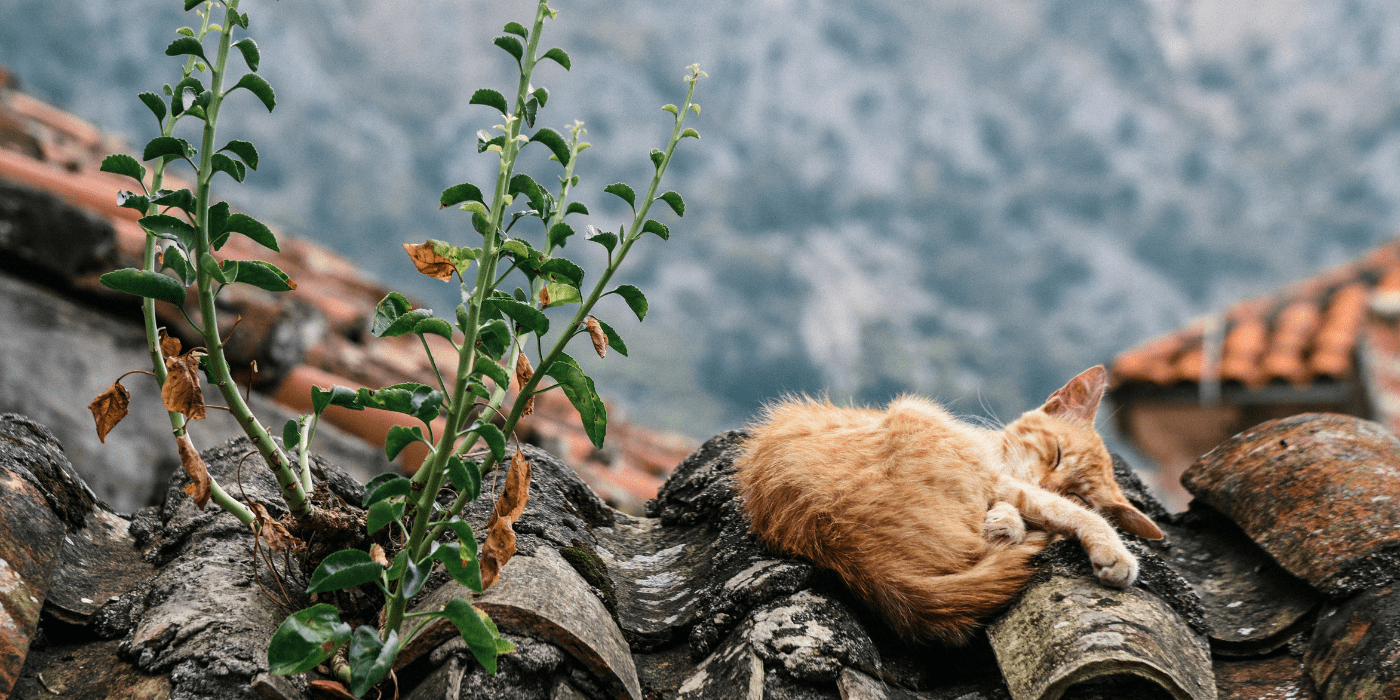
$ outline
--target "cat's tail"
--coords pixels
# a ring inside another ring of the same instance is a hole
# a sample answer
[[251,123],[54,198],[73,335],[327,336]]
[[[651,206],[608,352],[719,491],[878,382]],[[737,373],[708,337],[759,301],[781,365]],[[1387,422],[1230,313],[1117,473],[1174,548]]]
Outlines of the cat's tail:
[[1028,561],[1050,542],[1050,536],[1040,531],[1030,531],[1024,542],[1013,545],[995,545],[989,548],[985,556],[969,569],[957,573],[942,575],[921,575],[910,568],[895,566],[881,574],[888,577],[881,585],[858,586],[871,589],[858,591],[868,602],[881,611],[894,630],[905,639],[935,638],[949,644],[962,644],[968,640],[980,620],[1000,611],[1024,589],[1033,571]]

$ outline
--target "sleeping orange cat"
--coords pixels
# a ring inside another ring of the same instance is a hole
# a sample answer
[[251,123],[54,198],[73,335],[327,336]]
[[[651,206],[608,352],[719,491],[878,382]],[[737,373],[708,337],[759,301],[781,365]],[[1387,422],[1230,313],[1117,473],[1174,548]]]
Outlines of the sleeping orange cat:
[[1103,584],[1125,588],[1136,580],[1138,566],[1109,521],[1131,534],[1159,540],[1163,533],[1127,501],[1113,478],[1111,457],[1092,423],[1107,384],[1107,372],[1100,365],[1084,372],[1001,431],[965,424],[931,401],[909,395],[895,400],[884,411],[836,407],[825,401],[791,399],[768,407],[736,465],[739,487],[756,535],[775,551],[803,557],[834,571],[906,638],[932,637],[951,643],[964,642],[979,620],[999,610],[1021,591],[1032,572],[1027,561],[1057,534],[1079,538]]

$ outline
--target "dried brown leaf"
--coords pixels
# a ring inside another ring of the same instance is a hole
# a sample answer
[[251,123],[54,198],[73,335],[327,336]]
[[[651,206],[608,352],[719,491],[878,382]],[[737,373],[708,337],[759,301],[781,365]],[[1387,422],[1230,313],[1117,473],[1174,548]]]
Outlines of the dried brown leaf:
[[591,316],[586,319],[586,326],[596,352],[600,358],[605,358],[609,341],[599,322]]
[[163,358],[164,356],[167,369],[172,359],[180,355],[182,347],[181,341],[177,338],[170,336],[164,327],[159,330],[159,345]]
[[177,440],[180,459],[182,464],[192,483],[186,486],[184,491],[192,497],[200,510],[204,509],[211,496],[212,486],[212,481],[207,472],[207,466],[194,446],[188,435],[180,435]]
[[542,307],[548,307],[551,300],[547,287],[542,287],[539,293],[539,297]]
[[300,539],[293,535],[278,521],[272,518],[270,514],[262,504],[254,502],[248,505],[255,515],[255,521],[250,526],[259,537],[265,541],[270,549],[275,552],[289,551],[301,551],[305,549],[305,545]]
[[130,401],[130,395],[128,390],[118,382],[114,382],[91,402],[88,407],[93,414],[100,442],[105,443],[105,436],[127,415]]
[[182,413],[190,420],[200,420],[205,418],[206,411],[199,378],[199,359],[203,353],[197,350],[192,350],[182,355],[167,358],[167,377],[161,393],[162,402],[167,410]]
[[483,588],[488,588],[498,580],[500,571],[515,553],[516,536],[513,530],[513,524],[523,512],[528,500],[531,475],[531,466],[522,453],[517,451],[512,457],[505,487],[495,506],[493,513],[488,523],[488,535],[482,549],[480,560]]
[[337,681],[329,680],[319,679],[311,681],[307,684],[309,689],[319,697],[328,697],[346,700],[358,700],[348,690],[345,685]]
[[[515,369],[515,378],[517,385],[517,390],[523,390],[526,383],[530,381],[533,376],[534,372],[529,360],[523,351],[518,354]],[[534,405],[535,399],[533,395],[527,399],[522,415],[531,415],[534,411]]]
[[386,568],[390,567],[390,562],[386,555],[385,551],[382,546],[376,543],[372,543],[370,549],[370,555],[373,561]]
[[450,281],[456,269],[451,260],[438,254],[430,241],[423,244],[403,244],[403,248],[408,252],[419,272],[428,276],[445,281]]

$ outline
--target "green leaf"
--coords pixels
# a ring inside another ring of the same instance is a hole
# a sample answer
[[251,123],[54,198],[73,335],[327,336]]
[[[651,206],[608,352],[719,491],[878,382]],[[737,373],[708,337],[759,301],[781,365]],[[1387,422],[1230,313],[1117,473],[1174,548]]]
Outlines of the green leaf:
[[548,89],[541,87],[534,90],[531,94],[538,103],[540,107],[545,107],[549,97]]
[[235,16],[234,23],[246,30],[249,28],[249,17],[247,12],[241,14],[234,12]]
[[491,423],[483,423],[479,422],[471,427],[470,430],[476,431],[486,444],[497,461],[501,461],[505,459],[506,438],[497,426]]
[[366,518],[366,531],[370,534],[374,534],[389,524],[402,518],[406,507],[404,500],[381,500],[369,506]]
[[234,86],[223,94],[227,95],[240,88],[246,89],[254,94],[265,106],[269,112],[273,111],[276,103],[275,92],[269,83],[261,77],[252,73],[244,75]]
[[480,572],[480,566],[475,551],[475,539],[471,538],[472,547],[471,551],[464,545],[467,540],[463,540],[459,543],[449,543],[440,545],[434,553],[434,557],[443,562],[444,567],[452,578],[464,586],[477,593],[481,593],[483,589]]
[[185,11],[188,11],[198,6],[204,2],[204,0],[185,0],[184,5]]
[[352,633],[350,626],[340,620],[338,610],[332,605],[323,603],[300,611],[287,618],[270,639],[268,650],[268,660],[271,672],[278,675],[289,675],[308,671],[332,656],[336,650],[350,640]]
[[391,629],[387,639],[381,641],[377,629],[371,626],[365,625],[355,629],[349,643],[346,659],[350,667],[349,692],[356,697],[362,696],[380,682],[391,669],[401,646],[397,631]]
[[443,613],[452,621],[476,659],[491,675],[495,675],[497,667],[496,659],[498,634],[493,634],[491,629],[484,623],[478,610],[462,599],[453,599],[444,606]]
[[522,38],[528,38],[528,31],[524,26],[516,22],[509,22],[504,27],[503,31],[519,36]]
[[[237,280],[239,268],[239,262],[232,260],[225,260],[217,264],[220,271],[220,273],[214,277],[219,280],[222,284],[228,284]],[[211,256],[206,255],[212,260]]]
[[669,240],[669,228],[657,221],[648,218],[645,222],[642,228],[644,233],[652,233],[664,240]]
[[635,194],[631,187],[621,182],[609,185],[604,188],[604,192],[614,195],[624,200],[631,207],[635,210]]
[[147,143],[143,151],[142,160],[153,160],[160,157],[175,158],[191,158],[195,153],[194,148],[183,139],[166,136],[161,136],[153,139]]
[[164,54],[168,56],[194,55],[208,63],[208,60],[205,56],[200,41],[192,37],[183,37],[183,36],[169,44]]
[[[482,478],[478,466],[472,462],[466,462],[456,455],[451,455],[448,460],[447,467],[448,475],[454,489],[461,493],[467,493],[469,500],[475,500],[480,494]],[[473,539],[473,550],[475,550],[475,543]]]
[[658,149],[653,148],[649,153],[649,157],[653,164],[655,169],[659,169],[664,161],[665,159],[665,153]]
[[555,130],[548,128],[542,128],[529,138],[531,143],[538,142],[543,144],[550,149],[556,160],[567,168],[570,158],[570,149],[564,138]]
[[678,108],[673,104],[665,104],[661,109],[674,115],[678,116],[679,112]]
[[525,102],[523,112],[525,127],[533,128],[534,126],[539,105],[538,101],[533,97]]
[[353,389],[335,384],[330,390],[324,390],[314,384],[311,389],[313,401],[313,412],[318,415],[324,411],[329,406],[334,405],[356,410],[364,410],[364,406],[359,405],[357,392]]
[[198,205],[195,195],[187,189],[179,190],[160,190],[151,197],[150,202],[162,208],[174,207],[180,209],[193,216]]
[[126,268],[103,274],[98,281],[106,287],[138,296],[165,301],[179,307],[183,307],[186,295],[186,286],[179,281],[158,272]]
[[560,353],[557,359],[545,371],[546,375],[556,380],[571,403],[579,413],[585,432],[596,447],[602,448],[606,430],[606,410],[596,391],[592,379],[586,376],[573,358],[564,353]]
[[433,543],[433,552],[420,561],[415,562],[409,559],[405,568],[403,578],[400,585],[404,592],[405,597],[410,598],[422,590],[433,568],[433,560],[432,556],[439,545]]
[[289,450],[294,450],[299,445],[300,439],[300,423],[295,419],[290,419],[284,424],[282,437],[284,447]]
[[246,260],[244,261],[229,261],[238,263],[238,270],[236,282],[248,284],[271,292],[285,292],[295,288],[294,284],[286,274],[273,264],[258,260]]
[[361,388],[357,393],[357,402],[363,406],[396,412],[415,417],[425,422],[433,420],[438,414],[445,397],[443,392],[422,384],[411,382],[389,386],[376,390]]
[[317,593],[351,588],[378,580],[384,568],[373,560],[367,552],[353,549],[337,551],[325,558],[312,575],[306,593]]
[[685,204],[681,196],[674,191],[666,191],[656,198],[663,201],[668,204],[678,217],[684,217]]
[[492,359],[482,354],[478,354],[475,364],[473,365],[475,372],[490,378],[496,383],[497,387],[504,388],[509,386],[510,382],[510,376],[505,369]]
[[538,210],[542,210],[544,202],[542,194],[543,191],[535,181],[526,174],[521,173],[513,176],[509,184],[508,193],[513,196],[519,193],[525,193],[530,204]]
[[582,297],[579,289],[572,285],[563,283],[551,282],[546,284],[546,289],[549,299],[548,308],[559,306],[572,303],[577,303],[582,301]]
[[567,70],[571,69],[571,62],[567,53],[561,49],[556,47],[551,49],[541,56],[541,59],[549,59],[556,62]]
[[230,214],[230,207],[228,203],[222,201],[209,207],[208,214],[209,228],[211,244],[215,250],[220,249],[228,237],[227,224]]
[[399,425],[395,425],[390,428],[385,439],[385,449],[386,457],[390,460],[396,458],[403,449],[415,442],[427,442],[423,435],[421,428],[417,426],[408,427]]
[[149,108],[156,117],[159,125],[163,126],[164,120],[167,113],[167,109],[164,100],[157,94],[150,92],[143,92],[138,95],[139,99]]
[[685,128],[681,135],[681,138],[691,138],[700,139],[699,133],[693,128]]
[[622,297],[630,308],[637,316],[639,321],[643,321],[648,309],[648,302],[641,290],[634,286],[629,284],[624,284],[607,293],[616,294]]
[[408,496],[412,490],[412,481],[400,475],[392,473],[387,473],[377,476],[365,485],[361,507],[366,508],[381,501],[397,496]]
[[618,239],[615,233],[601,231],[590,225],[585,228],[587,240],[597,243],[605,247],[611,253],[616,245]]
[[529,304],[510,299],[501,298],[493,301],[497,308],[527,331],[540,336],[547,334],[549,326],[548,318],[541,312]]
[[507,52],[519,63],[523,58],[524,48],[520,41],[513,37],[504,36],[495,38],[493,43]]
[[105,157],[100,167],[101,171],[130,177],[143,184],[146,170],[134,157],[124,154],[114,154]]
[[395,337],[415,332],[418,325],[433,318],[431,309],[417,309],[408,312],[398,317],[390,324],[381,328],[378,324],[380,317],[376,312],[376,324],[372,330],[376,337]]
[[230,270],[233,274],[232,276],[226,276],[224,270],[220,267],[218,262],[207,252],[200,254],[200,265],[213,279],[221,284],[227,284],[233,281],[236,277],[237,265],[232,266]]
[[174,271],[177,276],[187,286],[192,284],[197,280],[195,268],[188,263],[178,246],[169,246],[162,255],[162,270],[168,269]]
[[574,235],[574,230],[566,223],[560,222],[549,229],[548,236],[548,242],[551,247],[564,247],[568,237]]
[[582,202],[573,202],[568,205],[566,209],[566,216],[570,214],[579,213],[586,215],[590,214],[587,208]]
[[240,140],[232,140],[219,150],[219,152],[227,151],[234,154],[245,163],[249,169],[256,170],[259,162],[258,152],[252,143]]
[[629,355],[626,346],[622,339],[611,326],[601,320],[594,317],[608,339],[609,347],[625,357]]
[[447,188],[441,193],[440,208],[444,208],[469,201],[484,202],[482,193],[476,186],[470,183],[463,183]]
[[494,319],[482,325],[477,334],[477,340],[483,350],[492,357],[499,357],[504,353],[511,340],[509,324],[500,319]]
[[372,333],[378,337],[382,336],[382,331],[389,329],[396,321],[411,309],[411,303],[402,295],[397,292],[390,292],[376,307],[376,311],[372,325]]
[[255,41],[251,38],[244,38],[232,44],[233,47],[238,49],[242,54],[249,70],[256,72],[258,69],[260,61],[260,52]]
[[505,138],[504,134],[488,138],[489,134],[484,131],[478,131],[478,153],[486,152],[493,145],[499,148],[504,148]]
[[478,104],[488,106],[495,108],[504,115],[509,115],[509,109],[505,98],[498,92],[488,89],[480,89],[475,91],[469,101],[469,104]]
[[141,226],[159,238],[175,241],[187,251],[194,251],[198,249],[198,231],[184,221],[172,216],[161,214],[141,218],[137,221]]
[[236,182],[242,183],[246,176],[246,166],[241,162],[235,160],[221,153],[215,153],[211,158],[211,167],[214,172],[224,172],[231,176]]
[[412,332],[416,334],[434,334],[445,338],[450,341],[453,339],[452,326],[445,320],[436,317],[432,317],[419,321]]
[[224,232],[242,234],[261,245],[274,251],[280,251],[277,241],[273,233],[267,226],[245,214],[237,213],[229,216],[224,226]]
[[576,286],[581,286],[585,274],[582,268],[568,259],[556,257],[546,261],[539,269],[539,273],[552,281],[557,280],[564,281]]
[[117,198],[117,202],[119,207],[132,209],[144,215],[149,209],[150,201],[145,195],[138,195],[129,191],[119,191]]

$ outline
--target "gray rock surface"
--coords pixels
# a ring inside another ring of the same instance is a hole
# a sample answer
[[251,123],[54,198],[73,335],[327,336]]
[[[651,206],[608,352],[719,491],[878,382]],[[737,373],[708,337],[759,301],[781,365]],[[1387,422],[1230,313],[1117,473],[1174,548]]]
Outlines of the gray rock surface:
[[115,231],[110,223],[70,205],[54,195],[0,179],[0,258],[4,259],[2,267],[56,280],[66,286],[76,275],[109,269],[116,252]]

